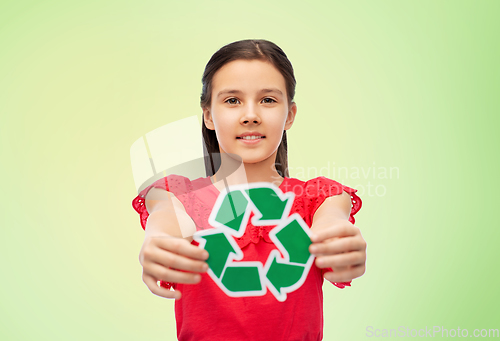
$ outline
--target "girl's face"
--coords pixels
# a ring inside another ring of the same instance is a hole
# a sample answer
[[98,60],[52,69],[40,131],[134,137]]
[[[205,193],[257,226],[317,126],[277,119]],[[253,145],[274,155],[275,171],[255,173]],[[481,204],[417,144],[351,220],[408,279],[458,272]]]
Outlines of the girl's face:
[[[281,73],[270,63],[259,60],[235,60],[226,64],[217,71],[212,80],[211,108],[204,108],[204,119],[206,127],[211,130],[215,130],[221,153],[227,153],[239,155],[244,163],[257,163],[271,158],[273,162],[284,131],[289,129],[293,123],[297,108],[294,102],[289,108],[287,97],[285,80]],[[250,133],[261,136],[261,138],[253,139],[242,139],[241,134]]]

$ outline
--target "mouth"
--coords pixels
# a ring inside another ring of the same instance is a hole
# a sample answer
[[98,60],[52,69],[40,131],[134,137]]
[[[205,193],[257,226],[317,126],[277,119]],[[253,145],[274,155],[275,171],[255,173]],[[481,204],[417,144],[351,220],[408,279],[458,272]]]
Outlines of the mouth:
[[243,136],[237,137],[237,139],[250,140],[263,139],[266,137],[261,135],[259,136],[255,135],[251,135],[249,136]]
[[243,133],[236,137],[238,139],[250,141],[255,140],[262,139],[266,137],[258,131],[247,131]]

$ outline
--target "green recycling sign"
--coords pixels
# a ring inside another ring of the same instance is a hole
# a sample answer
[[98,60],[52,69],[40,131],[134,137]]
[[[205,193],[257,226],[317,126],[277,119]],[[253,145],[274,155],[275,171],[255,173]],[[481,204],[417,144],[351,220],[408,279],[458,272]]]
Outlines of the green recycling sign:
[[[213,229],[198,231],[192,237],[198,242],[200,247],[205,249],[210,253],[207,262],[210,268],[207,272],[212,279],[227,295],[232,297],[259,296],[266,294],[267,289],[281,302],[285,301],[288,293],[295,291],[303,284],[311,268],[314,257],[308,250],[311,243],[309,228],[300,215],[296,213],[289,215],[295,196],[293,192],[284,193],[272,183],[260,182],[248,184],[232,186],[220,193],[209,217],[209,222]],[[269,233],[270,238],[278,248],[271,251],[265,264],[254,261],[237,261],[243,259],[243,253],[234,238],[243,236],[248,223],[251,211],[255,213],[250,222],[255,226],[263,226],[276,225]]]

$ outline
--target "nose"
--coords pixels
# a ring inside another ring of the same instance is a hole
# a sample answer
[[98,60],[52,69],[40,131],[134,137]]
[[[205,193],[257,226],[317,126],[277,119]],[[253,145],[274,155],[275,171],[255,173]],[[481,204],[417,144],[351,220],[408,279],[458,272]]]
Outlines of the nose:
[[257,108],[250,106],[245,109],[245,110],[241,118],[240,124],[241,123],[247,126],[251,122],[255,124],[259,124],[261,123],[261,119],[259,113],[257,112]]

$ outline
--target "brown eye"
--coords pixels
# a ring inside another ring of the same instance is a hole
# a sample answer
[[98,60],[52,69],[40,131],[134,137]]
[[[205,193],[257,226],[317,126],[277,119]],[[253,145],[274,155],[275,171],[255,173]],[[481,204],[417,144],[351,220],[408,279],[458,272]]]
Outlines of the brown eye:
[[235,98],[229,98],[231,99],[226,99],[228,100],[224,101],[230,104],[238,104],[234,102],[230,102],[233,101],[233,100],[236,101],[239,101]]
[[276,102],[274,99],[270,98],[266,98],[262,101],[271,100],[270,102],[264,102],[267,103],[271,103]]

